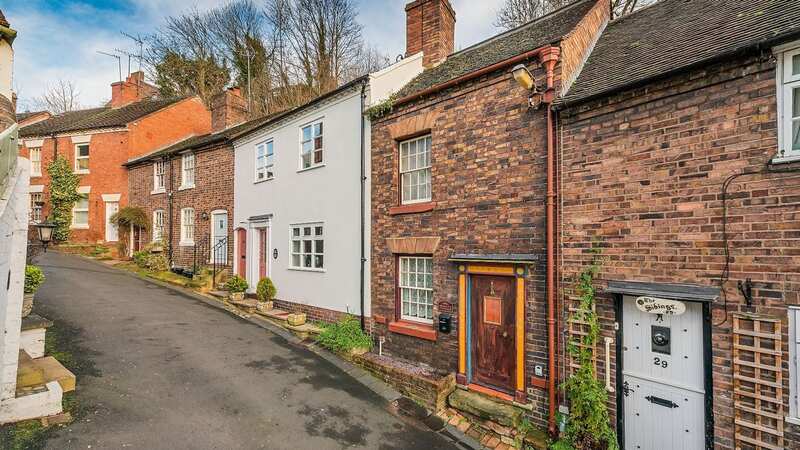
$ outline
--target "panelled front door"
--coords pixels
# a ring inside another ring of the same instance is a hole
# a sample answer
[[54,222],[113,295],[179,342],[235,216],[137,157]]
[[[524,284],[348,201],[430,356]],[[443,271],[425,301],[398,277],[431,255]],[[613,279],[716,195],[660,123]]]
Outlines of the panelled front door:
[[516,381],[515,375],[516,369],[515,322],[516,295],[515,278],[511,276],[470,275],[471,371],[472,381],[510,394],[515,391]]
[[226,211],[212,212],[212,220],[213,226],[211,242],[212,248],[211,255],[212,261],[219,265],[222,264],[227,265],[228,258],[227,251],[227,243],[223,243],[227,237],[228,231],[228,214]]
[[268,267],[267,267],[269,258],[268,235],[268,228],[259,228],[259,280],[268,276]]
[[624,440],[626,449],[677,449],[697,450],[705,448],[705,406],[703,316],[702,304],[695,302],[682,302],[687,309],[680,315],[655,314],[641,311],[636,305],[636,296],[624,296],[622,301],[623,319],[623,372],[622,393],[624,401]]
[[247,230],[243,228],[239,228],[237,231],[237,247],[238,251],[237,256],[237,275],[243,278],[247,279]]
[[105,202],[105,211],[106,221],[105,240],[108,242],[116,242],[119,238],[118,229],[117,225],[113,224],[111,221],[112,216],[119,211],[119,202]]

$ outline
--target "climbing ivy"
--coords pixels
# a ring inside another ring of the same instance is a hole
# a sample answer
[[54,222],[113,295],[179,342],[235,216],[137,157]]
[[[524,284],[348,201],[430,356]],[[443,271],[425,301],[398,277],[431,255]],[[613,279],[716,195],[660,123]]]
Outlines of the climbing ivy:
[[72,211],[74,204],[83,196],[76,192],[80,182],[79,176],[74,173],[68,160],[59,155],[55,160],[48,165],[47,170],[51,179],[50,188],[50,194],[51,212],[48,219],[56,225],[53,231],[53,240],[61,242],[68,240],[70,235],[70,229],[72,218]]
[[562,385],[570,405],[569,418],[561,438],[551,447],[556,450],[583,449],[597,449],[618,450],[616,434],[611,428],[607,405],[607,395],[604,385],[597,379],[593,362],[594,351],[600,334],[599,320],[595,311],[595,293],[594,280],[600,269],[601,259],[600,249],[595,245],[592,249],[592,261],[579,276],[577,290],[580,300],[580,306],[572,315],[571,320],[579,321],[587,324],[587,334],[581,338],[571,339],[568,343],[568,350],[571,356],[578,361],[579,367]]

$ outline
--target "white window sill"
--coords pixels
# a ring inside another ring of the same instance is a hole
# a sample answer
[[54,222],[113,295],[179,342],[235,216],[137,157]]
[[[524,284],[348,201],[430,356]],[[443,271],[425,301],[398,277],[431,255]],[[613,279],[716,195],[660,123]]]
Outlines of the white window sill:
[[33,173],[33,171],[30,175],[31,178],[40,177],[42,176],[42,174],[41,172],[37,173]]
[[785,422],[791,424],[800,426],[800,418],[798,418],[786,416],[785,418]]
[[288,270],[304,272],[310,272],[325,273],[327,269],[321,268],[314,268],[294,267],[290,267],[292,266],[288,267]]
[[415,204],[426,203],[430,203],[432,202],[432,198],[427,198],[425,199],[409,200],[405,201],[401,201],[401,206],[413,205]]
[[70,229],[89,229],[89,225],[87,224],[74,224],[70,226]]
[[165,189],[157,189],[150,192],[151,195],[162,194],[166,193]]
[[87,170],[75,170],[74,173],[79,175],[83,175],[88,174],[91,172]]
[[186,246],[188,247],[193,246],[195,245],[194,241],[184,241],[182,239],[179,243],[179,246]]
[[178,190],[180,191],[190,189],[195,188],[195,185],[193,184],[191,185],[183,185],[179,186]]
[[787,156],[775,157],[770,160],[771,164],[782,164],[800,161],[800,155],[791,155]]
[[254,183],[255,184],[263,183],[269,181],[274,180],[274,177],[269,177],[271,178],[267,178],[259,180],[255,180]]
[[321,163],[307,168],[302,168],[297,170],[298,173],[303,172],[304,172],[320,168],[325,167],[325,163]]
[[425,319],[409,316],[401,315],[401,320],[403,321],[421,324],[428,325],[432,325],[433,323],[433,319]]

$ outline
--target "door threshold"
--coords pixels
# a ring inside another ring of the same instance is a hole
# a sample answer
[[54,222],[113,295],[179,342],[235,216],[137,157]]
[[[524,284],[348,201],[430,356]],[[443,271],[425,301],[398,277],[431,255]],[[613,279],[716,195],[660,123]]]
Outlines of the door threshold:
[[468,390],[476,392],[492,397],[503,400],[511,404],[515,403],[513,396],[504,392],[491,388],[481,385],[473,383],[470,383],[466,386]]

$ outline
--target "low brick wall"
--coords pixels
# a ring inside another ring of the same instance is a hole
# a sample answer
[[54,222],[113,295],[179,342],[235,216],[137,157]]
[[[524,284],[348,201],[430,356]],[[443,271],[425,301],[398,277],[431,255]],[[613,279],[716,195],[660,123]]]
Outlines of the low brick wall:
[[392,386],[404,395],[418,402],[437,413],[444,410],[447,406],[447,397],[455,388],[455,378],[453,373],[445,376],[439,376],[416,365],[392,358],[371,353],[353,356],[352,361],[358,365]]

